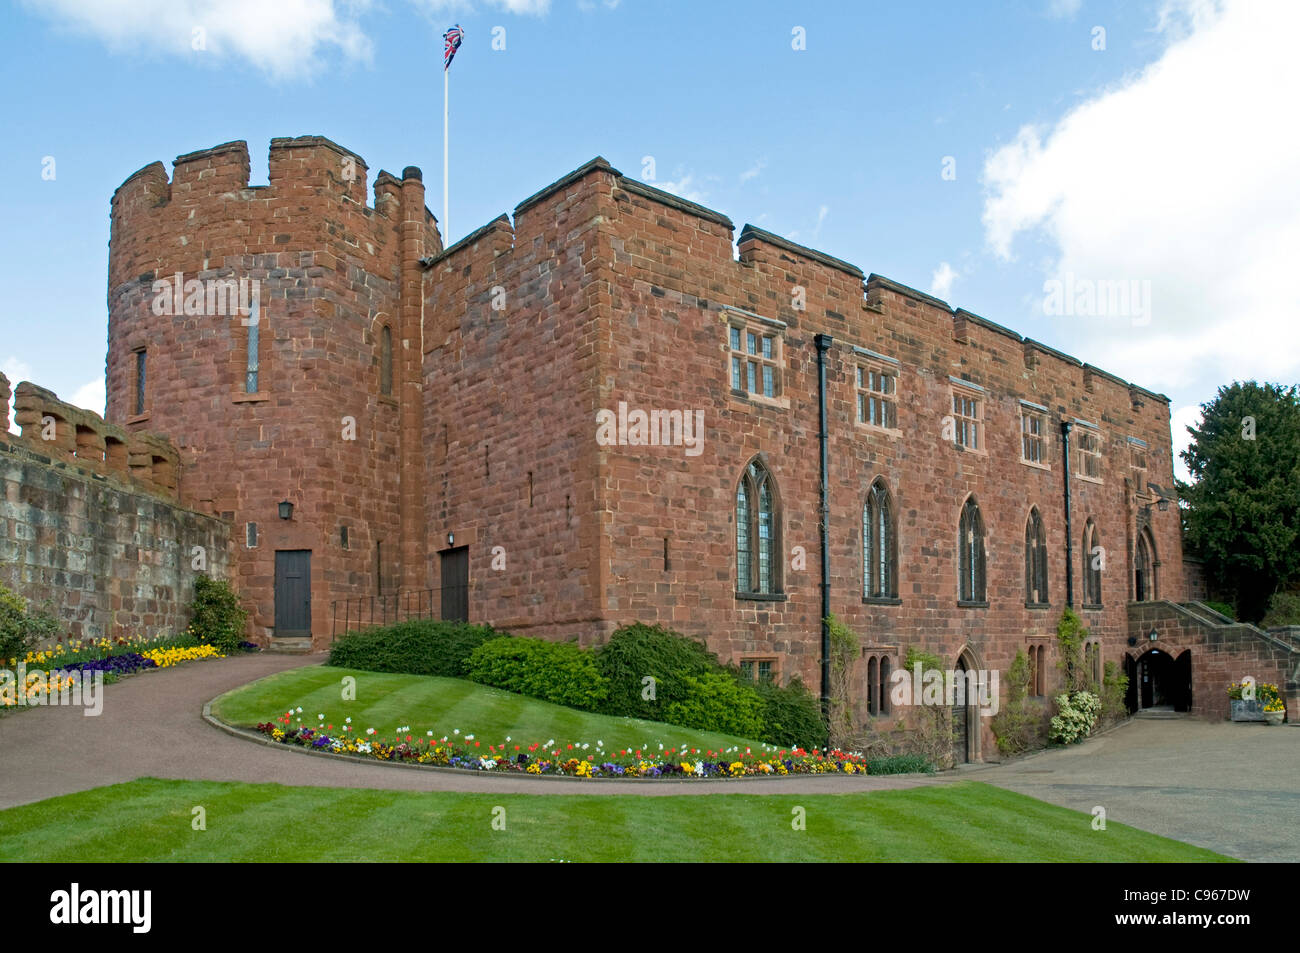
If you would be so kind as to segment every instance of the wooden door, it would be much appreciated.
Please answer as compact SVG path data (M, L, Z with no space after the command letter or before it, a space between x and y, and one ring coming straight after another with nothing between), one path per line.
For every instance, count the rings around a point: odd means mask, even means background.
M276 551L274 588L275 596L275 637L311 637L311 550L291 550L287 551Z

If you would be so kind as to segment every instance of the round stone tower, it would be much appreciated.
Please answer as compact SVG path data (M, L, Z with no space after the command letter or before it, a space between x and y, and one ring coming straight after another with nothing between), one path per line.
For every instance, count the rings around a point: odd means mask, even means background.
M236 586L250 612L250 635L286 645L328 641L333 601L378 596L425 585L420 453L421 259L442 251L434 219L425 207L420 170L408 167L400 179L381 171L375 181L373 207L366 206L366 165L359 156L320 136L271 140L268 185L250 187L247 144L236 141L176 158L171 182L159 161L127 178L113 196L108 289L107 416L112 422L169 436L181 451L183 503L230 519L238 545Z

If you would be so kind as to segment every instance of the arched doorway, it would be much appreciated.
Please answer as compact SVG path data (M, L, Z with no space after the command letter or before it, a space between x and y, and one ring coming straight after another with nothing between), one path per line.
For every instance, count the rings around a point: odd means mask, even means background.
M958 765L971 761L969 702L967 695L967 675L968 667L964 655L958 658L955 673L955 684L954 703L952 709L952 752L954 763Z
M1192 700L1191 650L1185 650L1176 657L1160 649L1151 649L1135 660L1126 657L1126 671L1130 672L1129 708L1136 711L1157 708L1179 712L1190 712Z
M958 655L953 674L954 688L951 712L952 730L952 754L955 765L982 761L980 735L982 727L981 717L982 705L979 677L982 667L969 647L965 647Z

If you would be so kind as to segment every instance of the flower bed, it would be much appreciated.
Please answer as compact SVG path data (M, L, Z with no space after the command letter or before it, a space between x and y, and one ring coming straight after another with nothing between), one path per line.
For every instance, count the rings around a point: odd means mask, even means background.
M1266 714L1272 712L1285 712L1285 704L1276 684L1266 683L1247 683L1237 682L1230 685L1227 693L1230 700L1231 720L1235 722L1266 721Z
M544 743L516 744L508 737L500 744L484 744L471 734L436 737L432 730L422 737L401 726L392 737L379 737L373 728L358 734L348 721L337 728L332 724L303 725L300 707L256 728L275 742L325 752L355 755L379 760L483 771L592 778L676 778L681 779L761 777L818 774L868 774L866 761L859 753L777 748L709 750L668 748L655 751L634 749L606 750L601 741L557 745L553 738Z
M98 672L103 674L104 683L111 683L121 677L153 669L171 667L181 663L201 659L226 657L212 645L199 643L188 633L180 636L141 637L91 640L59 639L50 647L27 652L22 659L7 659L12 678L23 683L12 691L0 692L0 710L43 704L47 696L56 695L71 684L74 675L82 677ZM257 649L255 645L244 643L240 648ZM38 679L36 672L48 673Z
M171 667L183 662L207 658L225 658L224 654L220 652L212 645L202 644L197 646L183 647L164 647L146 651L144 656L159 668Z

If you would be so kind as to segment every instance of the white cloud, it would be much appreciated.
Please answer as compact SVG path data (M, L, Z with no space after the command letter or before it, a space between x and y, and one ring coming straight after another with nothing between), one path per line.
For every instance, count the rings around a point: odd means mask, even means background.
M106 400L105 379L101 376L83 385L67 400L73 405L93 412L102 416L105 410Z
M59 26L97 37L113 51L137 56L142 52L175 56L243 59L278 80L308 75L320 67L323 52L335 48L345 59L369 61L373 45L356 18L370 6L369 0L177 0L31 0L23 0L28 9L45 15Z
M1201 409L1199 405L1186 405L1173 410L1171 414L1172 443L1174 474L1181 481L1190 482L1190 474L1179 454L1190 445L1190 436L1186 431L1186 426L1199 426L1201 419Z
M740 174L739 183L743 184L757 177L767 165L766 160L761 158L756 160L751 166Z
M544 16L549 12L550 0L476 0L415 0L416 5L424 9L431 14L441 16L471 14L481 9L490 9L506 13L522 15ZM588 12L595 9L596 4L579 2L579 8ZM613 4L605 0L603 5L611 10L619 4L616 0Z
M11 355L0 363L0 371L9 380L11 391L22 381L31 379L32 373L31 366ZM19 429L14 422L13 415L13 401L11 395L8 419L5 422L7 431L18 434Z
M951 291L952 286L958 274L947 261L942 261L934 271L931 278L930 293L941 299L947 299Z
M1047 15L1053 18L1063 19L1072 18L1079 10L1081 6L1082 0L1049 0L1047 8Z
M1288 119L1300 97L1300 61L1294 55L1294 38L1300 30L1300 4L1232 2L1220 7L1195 0L1163 8L1158 26L1169 44L1156 63L1078 106L1049 128L1027 126L986 160L984 221L987 239L997 255L1010 260L1016 239L1027 234L1054 247L1043 278L1150 282L1150 323L1111 317L1054 318L1067 347L1082 347L1090 360L1153 389L1193 388L1211 395L1217 385L1235 378L1296 379L1300 374L1300 326L1294 277L1300 246L1300 126Z
M652 186L674 194L689 201L704 204L707 194L696 186L694 175L690 173L683 173L676 180L661 182L648 182Z
M817 220L812 232L813 240L818 239L822 225L826 219L829 211L828 206L824 205L819 205Z

